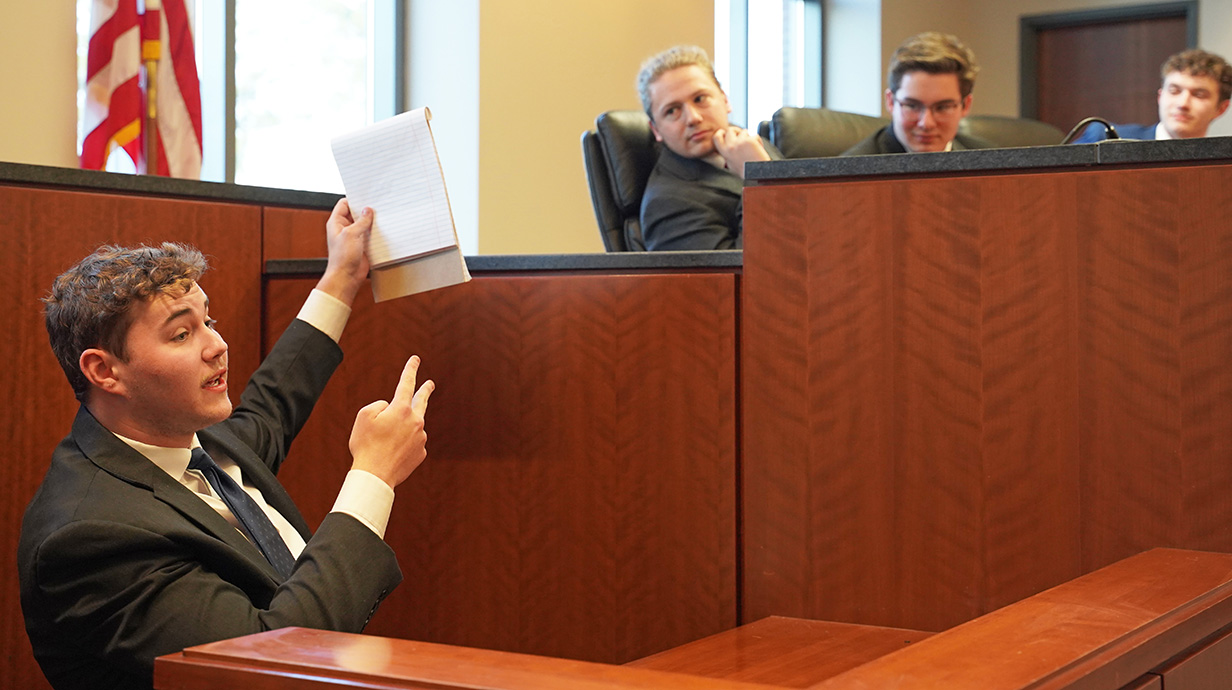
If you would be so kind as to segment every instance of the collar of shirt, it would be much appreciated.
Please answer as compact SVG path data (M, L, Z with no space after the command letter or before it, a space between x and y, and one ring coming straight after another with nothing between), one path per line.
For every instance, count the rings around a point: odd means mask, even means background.
M113 434L118 438L148 459L174 479L181 482L191 460L191 450L201 446L195 433L188 448L172 448L156 446L131 439L118 434Z
M1166 129L1162 122L1157 123L1155 130L1155 140L1168 140L1172 139L1172 138Z

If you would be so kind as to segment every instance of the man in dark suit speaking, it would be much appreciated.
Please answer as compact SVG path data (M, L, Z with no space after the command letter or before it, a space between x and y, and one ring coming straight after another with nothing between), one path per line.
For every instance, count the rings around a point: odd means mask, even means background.
M365 249L373 218L369 210L354 219L345 198L337 204L326 225L330 261L301 311L253 375L234 410L228 390L228 349L209 316L209 301L198 280L208 266L197 250L174 244L135 248L103 247L58 277L44 302L51 345L82 404L70 433L55 449L49 470L24 516L18 554L22 609L34 654L54 688L151 688L154 658L189 646L285 626L302 626L358 633L402 576L393 553L383 540L395 488L426 456L423 419L433 382L415 390L418 358L410 357L391 403L376 402L359 411L349 443L353 462L333 509L314 535L274 475L341 357L337 342L369 267Z

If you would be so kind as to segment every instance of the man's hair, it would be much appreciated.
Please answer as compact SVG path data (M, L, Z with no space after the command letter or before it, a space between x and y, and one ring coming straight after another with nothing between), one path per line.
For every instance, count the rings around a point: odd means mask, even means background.
M904 75L911 72L920 71L932 74L954 74L958 77L960 92L964 98L972 92L979 68L972 51L954 36L937 32L925 32L909 38L897 48L890 62L887 78L888 87L891 92L897 92Z
M717 87L721 89L713 66L706 51L698 46L680 45L668 49L647 59L641 66L637 79L636 86L645 112L653 120L650 86L665 72L678 68L696 65L709 75Z
M130 248L107 245L101 247L56 278L50 291L43 299L45 320L51 346L78 399L84 402L91 385L78 364L85 349L100 348L126 361L125 345L134 306L162 294L177 296L184 294L209 267L199 250L185 245L164 242L160 247L141 246Z
M1215 80L1219 88L1219 102L1227 101L1232 95L1232 70L1227 61L1218 55L1199 49L1190 49L1171 56L1161 65L1161 81L1166 79L1168 75L1174 72L1186 73L1192 76L1202 76L1209 77Z

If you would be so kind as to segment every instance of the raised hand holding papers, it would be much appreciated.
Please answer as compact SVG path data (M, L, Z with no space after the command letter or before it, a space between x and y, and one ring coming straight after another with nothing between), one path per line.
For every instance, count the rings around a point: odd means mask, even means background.
M429 124L430 110L419 108L382 121L360 130L336 137L332 142L333 153L352 209L371 208L375 211L373 229L368 249L374 294L378 301L468 281L470 277L459 249L443 175Z

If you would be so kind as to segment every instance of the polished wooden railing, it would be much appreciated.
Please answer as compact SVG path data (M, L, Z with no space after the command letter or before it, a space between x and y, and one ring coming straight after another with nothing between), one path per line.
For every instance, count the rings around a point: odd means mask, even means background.
M814 688L818 690L879 689L1064 690L1162 687L1179 690L1225 687L1232 671L1232 555L1155 548L941 633L924 632L774 617L719 634L620 667L607 665L384 638L289 628L192 648L156 661L156 687L162 690L203 690L224 687L277 690L324 687L547 689L558 688Z

